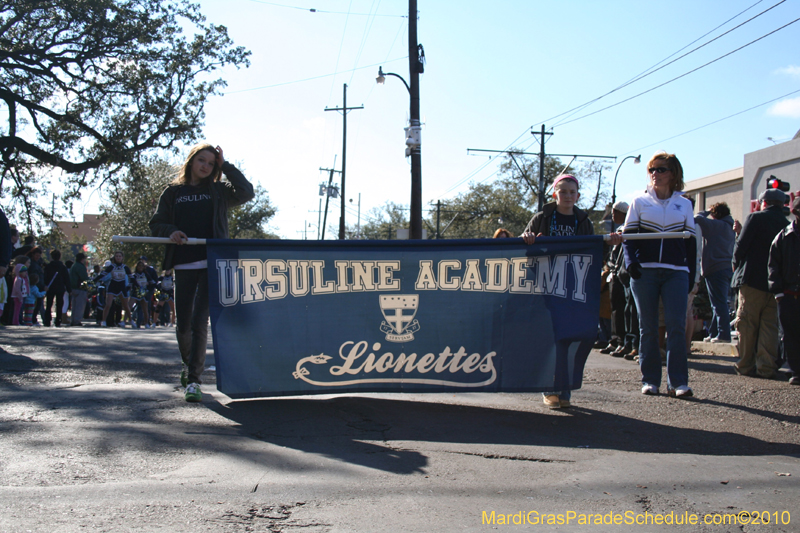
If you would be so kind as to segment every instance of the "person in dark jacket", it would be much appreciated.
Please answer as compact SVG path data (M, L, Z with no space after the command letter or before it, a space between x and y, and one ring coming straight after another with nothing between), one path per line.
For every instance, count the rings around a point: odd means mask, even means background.
M701 228L702 234L702 249L701 270L705 281L712 307L712 317L709 329L709 337L705 341L731 343L730 318L730 313L728 305L728 297L730 290L732 273L731 264L736 237L733 228L734 221L730 214L730 209L726 203L722 202L713 205L706 211L698 213L695 217L695 224Z
M795 217L795 221L777 234L771 245L768 266L768 282L769 288L777 303L778 315L783 331L783 339L784 356L792 373L790 384L800 385L800 327L800 269L800 197L795 197L791 207L791 212Z
M186 387L185 400L189 402L202 402L201 377L205 365L209 303L206 247L198 245L184 246L188 238L228 238L228 209L245 203L255 197L253 186L238 169L224 159L222 148L203 143L192 148L176 180L163 191L157 209L149 223L153 236L169 237L174 244L167 245L163 269L175 269L175 302L177 326L176 331L179 348L184 367L181 376L181 384ZM223 173L228 181L220 181Z
M14 256L24 255L28 255L32 249L36 247L35 241L35 237L33 235L29 235L24 238L23 242L23 246L17 249Z
M0 208L0 277L4 277L8 268L11 258L13 248L13 244L11 242L11 233L7 218L4 212Z
M45 265L44 270L44 274L47 287L46 294L46 305L44 313L44 325L48 328L51 324L51 310L54 298L56 302L56 309L55 326L60 328L62 321L62 315L64 304L64 294L70 292L70 284L69 273L64 264L60 261L61 253L58 249L53 249L50 254L52 261Z
M739 300L737 313L734 323L739 335L739 359L735 366L736 371L741 375L756 376L769 379L780 379L777 365L779 342L777 305L768 287L768 261L771 244L776 235L789 224L782 210L786 198L784 193L776 189L770 189L762 192L759 198L761 210L750 214L745 221L734 249L732 287L739 287Z
M533 244L537 236L565 236L594 235L593 225L587 214L575 205L580 197L578 190L579 184L577 178L571 175L561 175L554 180L553 187L556 201L544 205L542 211L535 214L529 222L521 236L526 244ZM571 390L542 393L544 405L552 409L570 407ZM619 234L612 234L611 244L619 244L623 241ZM557 362L557 373L560 368Z

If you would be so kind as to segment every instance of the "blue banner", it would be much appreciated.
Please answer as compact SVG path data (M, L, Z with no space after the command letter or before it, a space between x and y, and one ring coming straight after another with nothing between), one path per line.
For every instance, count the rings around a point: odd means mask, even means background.
M270 396L354 392L531 391L546 392L580 388L584 365L597 333L602 257L602 237L539 238L529 247L519 239L400 241L322 241L208 240L208 264L211 317L218 390L235 399Z

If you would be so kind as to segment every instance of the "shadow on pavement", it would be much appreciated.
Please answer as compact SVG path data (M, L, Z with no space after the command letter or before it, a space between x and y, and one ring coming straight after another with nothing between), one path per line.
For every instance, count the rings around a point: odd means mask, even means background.
M38 367L39 363L35 360L29 357L10 353L0 348L0 375L5 374L24 374L29 372Z
M493 445L511 445L603 449L647 453L715 455L800 455L800 445L770 442L738 434L669 426L590 409L574 408L568 411L571 416L554 417L546 412L533 412L483 407L364 397L339 397L331 399L287 399L243 401L226 404L208 403L207 407L237 424L238 432L278 445L398 473L414 472L426 463L417 453L398 452L390 443L407 441L461 444L486 444L490 453ZM343 447L331 444L332 437L352 439L354 445ZM356 442L362 439L385 441L386 447Z

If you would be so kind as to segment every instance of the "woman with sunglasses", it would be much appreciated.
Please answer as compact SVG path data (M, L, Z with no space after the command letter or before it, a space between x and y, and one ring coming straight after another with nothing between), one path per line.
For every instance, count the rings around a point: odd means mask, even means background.
M627 240L623 244L626 267L631 277L631 287L638 311L640 330L640 349L639 362L642 375L642 394L657 395L661 384L661 358L658 342L659 316L659 299L663 302L667 336L667 382L669 395L688 397L693 394L688 385L688 366L685 336L687 298L692 286L689 280L694 280L696 265L696 243L694 235L689 239L661 239ZM627 214L624 233L682 232L687 231L695 235L692 204L680 193L684 187L682 166L674 154L659 152L652 157L647 166L649 181L646 191L632 201Z

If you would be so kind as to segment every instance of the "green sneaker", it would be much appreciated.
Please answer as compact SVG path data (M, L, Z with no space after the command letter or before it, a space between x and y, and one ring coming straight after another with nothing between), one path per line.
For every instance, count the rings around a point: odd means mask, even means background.
M202 402L202 393L200 387L197 383L191 383L186 387L185 397L185 401L190 402Z
M182 369L180 377L180 383L182 387L186 388L188 383L187 378L187 368L185 364L182 364Z

